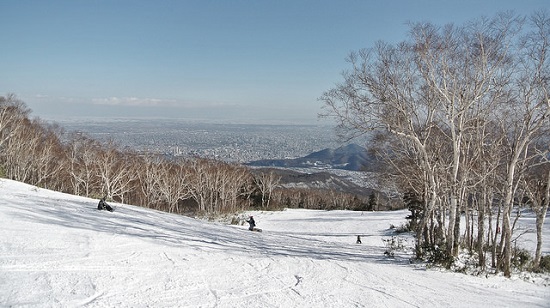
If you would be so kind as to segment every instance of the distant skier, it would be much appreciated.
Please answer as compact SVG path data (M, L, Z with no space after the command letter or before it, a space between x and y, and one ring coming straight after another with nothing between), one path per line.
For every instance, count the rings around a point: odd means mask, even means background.
M252 231L256 231L260 232L263 230L256 228L256 224L254 219L253 216L249 216L249 220L246 220L247 223L249 223L249 230Z
M106 210L110 212L114 211L113 210L113 208L105 202L105 197L99 201L98 208L98 210Z

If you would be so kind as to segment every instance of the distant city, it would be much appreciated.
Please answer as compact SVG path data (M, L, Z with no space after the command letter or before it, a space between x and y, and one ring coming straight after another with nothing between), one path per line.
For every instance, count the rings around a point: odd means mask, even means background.
M55 121L68 132L81 132L97 140L104 142L111 140L122 147L127 147L140 152L158 153L175 156L197 156L207 158L213 158L229 162L243 163L263 159L280 159L300 157L325 148L336 148L343 145L337 138L333 127L328 125L280 125L244 124L201 123L187 120L163 119L68 119Z

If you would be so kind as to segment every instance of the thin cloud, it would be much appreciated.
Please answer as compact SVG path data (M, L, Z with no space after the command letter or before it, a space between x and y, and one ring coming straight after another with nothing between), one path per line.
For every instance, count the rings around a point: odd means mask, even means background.
M111 97L107 98L96 98L92 99L92 103L98 105L123 106L146 107L173 107L178 105L177 101L173 100L158 99L152 98L123 97Z
M107 98L95 98L91 100L94 105L120 106L137 107L167 107L190 108L209 108L232 107L237 107L238 104L219 102L210 102L192 101L194 102L169 99L146 98L130 97L109 97Z

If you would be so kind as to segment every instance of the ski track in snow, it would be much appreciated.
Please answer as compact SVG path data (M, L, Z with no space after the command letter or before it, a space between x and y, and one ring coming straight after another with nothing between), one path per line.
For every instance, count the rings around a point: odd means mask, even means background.
M422 266L409 264L410 255L397 253L394 259L385 257L383 238L391 237L389 226L403 224L407 211L364 213L360 212L289 210L278 212L253 212L264 233L250 232L244 227L212 223L127 205L115 204L116 212L96 211L97 200L58 193L7 180L0 180L0 223L3 235L0 239L0 307L326 307L550 307L550 286L525 282L516 276L510 279L499 276L486 278L426 269ZM550 243L545 239L544 254L550 254ZM532 234L524 235L526 244L533 244ZM355 244L356 235L362 235L362 245ZM544 235L550 235L548 225Z

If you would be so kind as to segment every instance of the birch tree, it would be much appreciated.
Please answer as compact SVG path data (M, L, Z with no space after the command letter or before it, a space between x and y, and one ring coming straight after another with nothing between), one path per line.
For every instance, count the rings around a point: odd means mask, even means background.
M256 186L260 192L261 196L261 208L268 208L271 200L271 196L274 190L279 184L281 177L275 174L273 171L265 172L262 171L255 175L253 178Z
M324 93L321 99L325 104L325 116L332 117L337 121L339 130L353 137L373 131L386 131L402 140L413 155L414 162L420 167L424 199L424 214L417 230L417 240L416 249L418 257L423 255L424 235L430 216L435 209L438 197L436 178L437 160L429 151L430 138L437 129L435 122L437 107L432 93L428 92L416 64L416 56L411 44L401 43L394 47L379 41L374 49L352 53L348 59L352 66L351 70L343 74L344 82ZM428 27L425 31L435 31Z
M136 175L129 170L132 163L128 156L130 154L125 154L119 151L114 143L110 142L99 151L97 158L97 169L99 176L101 179L102 193L108 198L118 197L122 203L124 200L124 195L130 191L130 185L133 180L136 179Z
M0 155L4 152L3 148L8 140L13 136L24 120L27 120L30 112L25 103L17 98L14 94L9 94L5 96L0 96Z
M503 268L505 276L510 277L511 273L511 265L512 249L511 245L512 233L510 218L512 211L515 192L517 187L518 175L517 168L528 149L529 144L534 141L537 134L543 130L547 130L550 125L550 98L549 94L550 86L550 19L547 13L535 13L531 19L531 27L527 34L519 40L513 70L513 82L508 85L508 100L500 107L498 116L501 120L501 128L506 137L507 157L505 161L506 172L504 199L504 207L502 220L503 242Z
M143 158L140 170L137 170L137 174L139 186L139 190L143 198L142 202L143 206L160 210L160 202L162 199L161 192L159 188L160 184L159 182L163 176L162 171L163 164L166 163L165 159L156 155L148 155Z
M502 74L509 62L508 52L510 41L518 27L517 20L504 13L491 20L483 19L466 27L459 27L448 25L439 30L429 24L418 24L413 26L412 31L415 52L418 56L418 68L437 106L436 118L447 138L450 145L450 159L447 166L449 177L449 226L447 232L447 245L448 253L456 257L458 253L458 243L460 228L460 208L464 203L464 188L470 158L465 150L467 140L471 134L475 134L476 124L485 118L495 105L501 95L499 85L505 83L507 75Z
M179 201L187 199L192 196L189 181L189 174L186 167L185 168L186 161L182 160L179 160L174 162L165 162L158 165L160 171L156 180L161 199L167 203L168 207L168 212L180 213L179 204Z
M416 230L417 256L422 258L424 246L444 247L449 260L457 256L460 243L460 215L463 210L467 213L466 247L473 247L474 223L472 210L477 209L478 242L484 238L485 210L491 215L495 198L503 209L498 212L497 219L501 219L502 231L498 260L506 276L510 275L511 240L512 228L510 221L514 199L519 182L519 166L526 163L526 150L538 138L548 138L548 133L542 132L549 127L548 68L548 17L544 12L533 15L528 31L522 31L525 19L508 14L499 14L491 19L484 18L462 26L449 25L438 27L428 23L411 24L410 40L393 45L378 42L374 48L353 53L348 58L351 68L343 74L343 81L325 93L320 99L325 105L323 115L335 119L342 136L349 138L359 135L375 132L377 137L387 135L387 157L405 192L412 191L423 201L422 218ZM503 173L503 182L486 173L499 174ZM471 199L480 202L474 209L470 206ZM481 263L484 259L481 246L478 246ZM437 228L445 228L445 232L439 232Z

